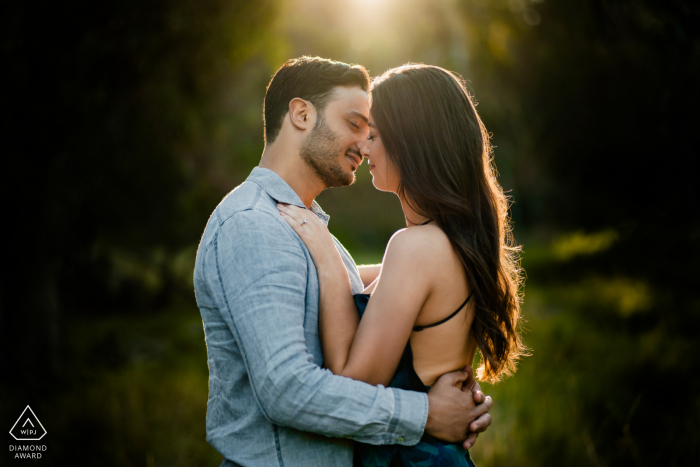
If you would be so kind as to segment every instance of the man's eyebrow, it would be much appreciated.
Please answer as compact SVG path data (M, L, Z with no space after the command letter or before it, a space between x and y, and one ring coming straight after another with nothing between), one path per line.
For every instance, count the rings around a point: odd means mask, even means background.
M368 118L360 112L354 110L350 112L358 116L367 124L369 124Z

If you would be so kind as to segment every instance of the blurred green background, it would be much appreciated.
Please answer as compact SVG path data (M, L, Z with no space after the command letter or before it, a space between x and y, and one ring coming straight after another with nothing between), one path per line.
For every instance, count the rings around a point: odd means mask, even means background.
M204 440L208 374L202 325L193 296L192 273L195 249L209 215L224 195L247 177L263 150L262 105L266 85L274 71L289 58L311 54L365 65L373 76L409 61L439 65L464 75L479 104L477 108L492 136L501 183L512 197L516 240L524 246L526 342L532 350L514 377L484 389L494 397L493 424L471 451L478 466L684 466L700 464L700 295L697 291L700 230L698 169L700 66L700 6L697 2L636 0L195 0L96 2L6 2L0 9L2 26L3 230L8 233L0 295L0 337L3 382L0 388L0 419L8 431L28 403L48 430L43 465L166 466L219 465L221 458ZM365 164L354 187L325 191L318 200L331 217L330 227L360 263L379 262L386 241L403 223L397 198L374 190ZM0 464L12 464L12 453L4 452Z

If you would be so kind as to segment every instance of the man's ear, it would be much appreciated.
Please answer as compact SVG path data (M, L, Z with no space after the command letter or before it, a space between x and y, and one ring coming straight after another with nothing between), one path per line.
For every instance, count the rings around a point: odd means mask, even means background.
M289 114L292 125L299 130L304 130L311 129L315 125L316 113L314 106L309 102L300 98L293 98L289 104Z

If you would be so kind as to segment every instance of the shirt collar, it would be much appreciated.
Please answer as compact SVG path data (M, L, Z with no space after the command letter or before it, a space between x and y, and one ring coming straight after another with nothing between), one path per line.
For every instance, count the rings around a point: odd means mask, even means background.
M297 194L278 174L269 169L259 167L255 167L249 176L248 180L256 183L272 198L278 202L297 206L306 210L306 207ZM321 220L327 225L330 217L325 213L318 203L314 200L311 205L311 211Z

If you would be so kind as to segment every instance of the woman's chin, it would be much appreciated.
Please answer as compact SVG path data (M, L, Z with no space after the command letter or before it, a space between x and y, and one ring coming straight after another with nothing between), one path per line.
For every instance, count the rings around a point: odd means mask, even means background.
M373 178L372 182L376 190L384 192L390 191L387 188L377 181L376 177L373 176Z

